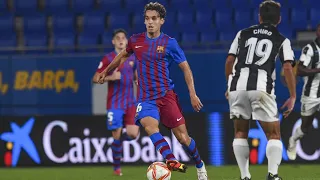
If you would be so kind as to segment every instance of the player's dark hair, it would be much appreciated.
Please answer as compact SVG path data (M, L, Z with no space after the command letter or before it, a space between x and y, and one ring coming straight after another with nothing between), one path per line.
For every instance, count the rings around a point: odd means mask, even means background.
M280 11L281 6L280 3L276 2L272 0L267 0L263 2L260 5L259 9L259 13L263 22L265 23L269 23L275 25L277 25L280 19L281 14Z
M158 12L159 16L164 19L166 16L166 11L165 7L161 4L157 2L151 2L147 4L146 3L144 10L144 16L147 10L153 10L157 12Z
M320 22L317 26L317 29L320 28Z
M124 33L125 35L126 36L127 36L127 32L123 29L119 28L121 29L116 29L113 31L112 38L113 38L119 33Z

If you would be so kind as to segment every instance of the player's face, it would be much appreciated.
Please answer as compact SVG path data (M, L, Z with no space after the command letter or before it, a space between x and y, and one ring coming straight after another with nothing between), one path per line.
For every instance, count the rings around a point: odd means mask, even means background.
M154 33L160 31L160 29L164 22L164 19L160 17L158 12L154 10L147 10L145 14L145 23L147 30L148 33Z
M126 48L126 46L128 42L125 34L121 32L120 32L116 34L112 41L112 43L115 47L117 49L122 49Z

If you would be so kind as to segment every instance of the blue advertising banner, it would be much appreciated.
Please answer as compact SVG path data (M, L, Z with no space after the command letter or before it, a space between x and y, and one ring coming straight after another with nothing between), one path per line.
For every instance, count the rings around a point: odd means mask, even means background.
M0 87L1 101L0 110L1 114L13 114L17 115L30 114L91 114L91 79L97 66L99 59L94 58L70 57L30 58L21 56L21 57L0 60Z

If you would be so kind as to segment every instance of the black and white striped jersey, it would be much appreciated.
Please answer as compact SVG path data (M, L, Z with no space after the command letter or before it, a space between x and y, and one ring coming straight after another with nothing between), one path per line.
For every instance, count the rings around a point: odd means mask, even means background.
M300 63L304 63L302 64L309 69L320 68L320 57L319 59L320 53L320 45L316 39L314 42L312 42L307 45L302 49L302 53L300 57ZM306 76L302 79L304 79L303 96L314 98L319 98L320 96L320 73L310 76Z
M270 24L264 23L263 24L251 26L238 32L229 50L229 55L234 55L236 58L233 68L233 72L229 78L228 85L229 91L235 91L244 90L248 91L253 90L258 90L266 92L270 94L274 94L275 80L276 76L275 69L276 60L278 56L283 64L285 60L294 63L294 54L291 45L290 40L286 38L281 34L279 32L276 27Z

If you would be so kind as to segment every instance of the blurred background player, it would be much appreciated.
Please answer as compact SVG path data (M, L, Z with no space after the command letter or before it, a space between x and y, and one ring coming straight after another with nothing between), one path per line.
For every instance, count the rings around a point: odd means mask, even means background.
M161 32L160 29L165 21L166 11L163 5L151 2L146 5L144 10L145 22L147 33L142 33L134 35L130 38L126 51L122 51L104 71L96 81L104 79L106 74L111 70L117 68L120 64L124 63L131 54L135 54L137 58L138 80L139 80L137 113L136 118L136 124L143 126L158 151L162 154L163 158L167 160L167 164L170 170L176 171L185 172L187 167L183 164L177 161L170 148L167 142L159 131L159 120L167 127L172 130L175 136L195 162L196 164L198 180L208 180L207 172L196 147L195 141L189 137L186 127L184 118L181 111L177 96L173 90L174 86L173 82L169 77L169 64L173 61L178 64L184 74L186 82L188 87L192 105L195 111L199 112L202 107L202 104L196 94L194 86L193 76L183 51L179 46L176 40Z
M241 179L246 180L252 179L249 170L249 146L247 141L251 118L259 120L268 140L266 149L266 153L268 160L268 171L267 180L282 180L278 175L278 168L281 162L282 156L282 143L280 140L280 125L278 115L277 105L274 94L275 68L275 60L278 55L283 66L285 77L290 94L290 98L285 103L282 108L288 108L283 117L287 117L292 110L294 106L296 98L295 79L292 69L294 62L294 56L289 39L280 34L276 27L281 22L280 9L280 4L273 1L265 1L260 4L259 13L259 25L252 26L238 32L231 46L226 62L226 76L228 83L228 90L225 96L228 98L230 107L230 119L234 120L235 136L233 143L234 152L241 174Z
M317 111L320 111L320 60L319 56L320 48L320 24L318 24L316 33L317 37L314 41L305 46L302 50L302 53L300 57L300 62L298 68L298 76L303 76L304 80L303 92L301 98L301 115L302 123L300 127L299 126L289 139L289 143L287 151L288 157L291 161L296 159L296 144L297 140L301 139L308 131L309 127L311 126Z
M120 161L122 157L122 140L131 140L135 139L138 135L139 131L139 127L135 125L134 121L135 111L135 102L133 82L136 80L137 71L136 73L136 65L135 56L130 56L126 62L113 71L110 72L103 80L103 82L108 82L107 105L107 124L108 130L111 130L114 140L111 146L112 146L114 174L121 176L122 174L120 166ZM99 83L96 80L98 75L108 66L115 57L118 54L126 48L128 40L126 31L122 29L116 29L113 34L112 44L114 45L115 49L111 52L104 56L93 78L93 83ZM121 137L122 132L122 128L125 124L126 134Z

